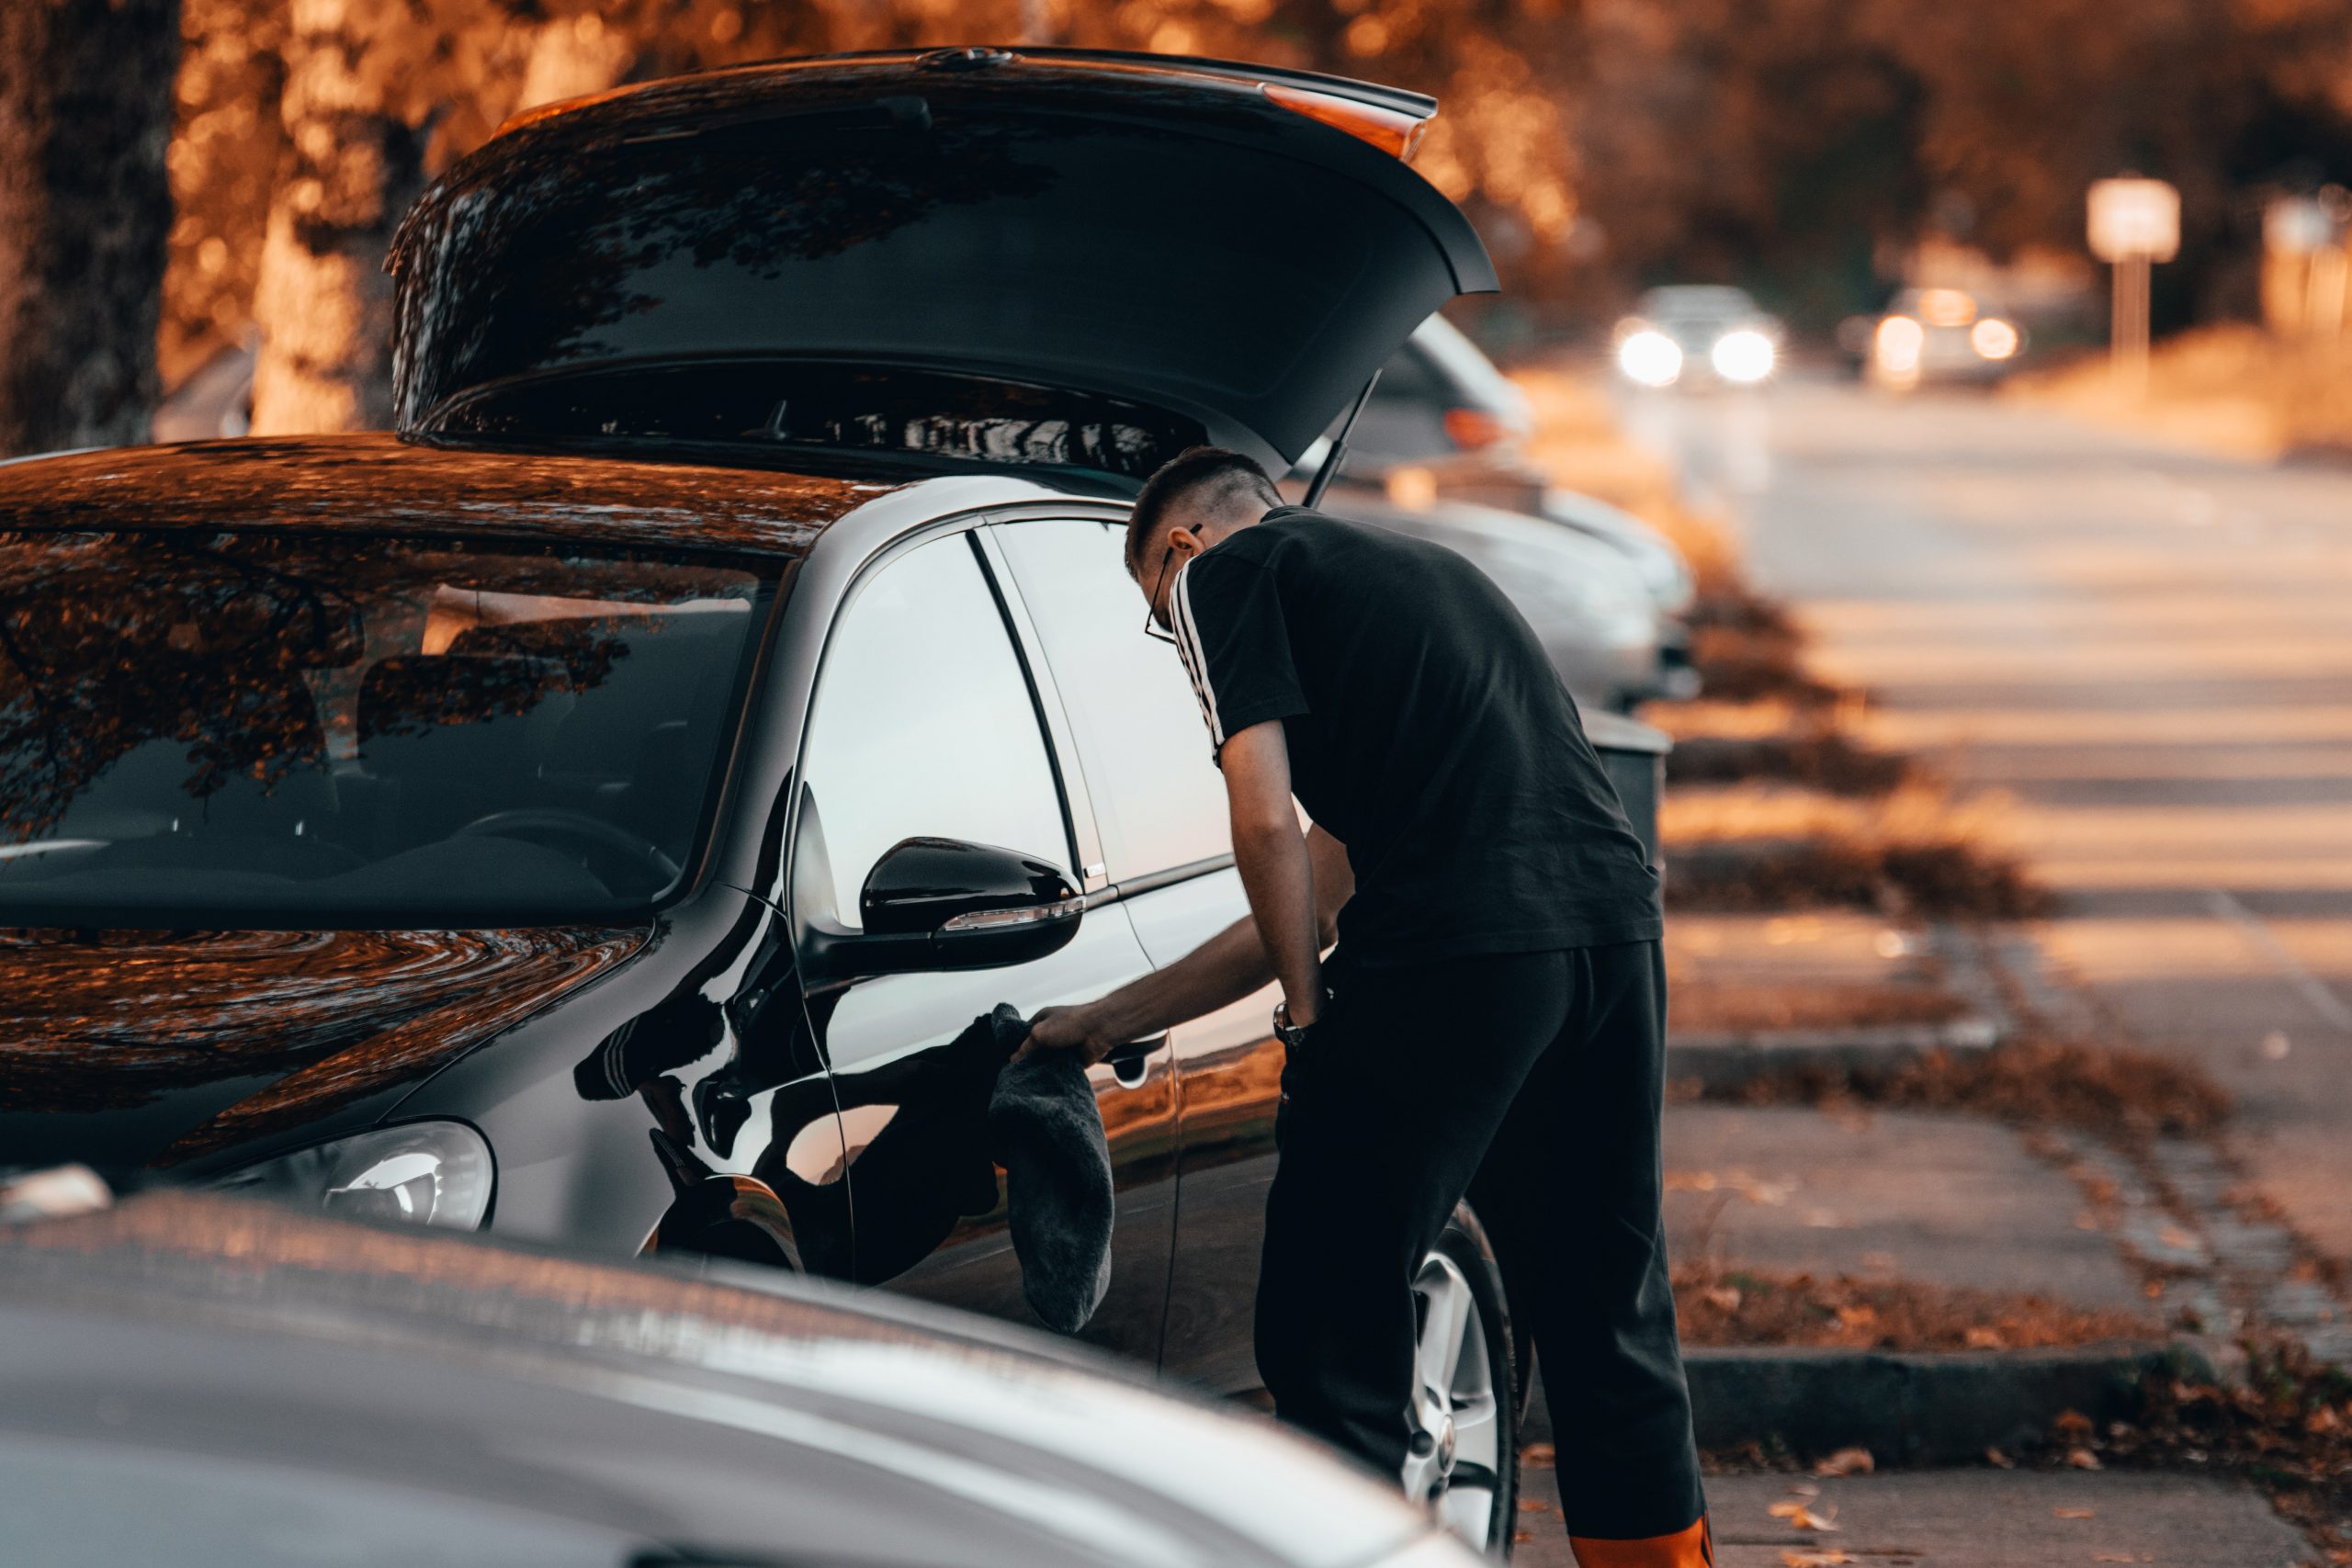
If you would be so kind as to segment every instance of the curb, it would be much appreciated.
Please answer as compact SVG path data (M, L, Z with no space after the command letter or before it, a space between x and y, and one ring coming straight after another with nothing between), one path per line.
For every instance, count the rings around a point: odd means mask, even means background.
M1993 1018L1971 1013L1939 1024L1860 1027L1838 1029L1758 1031L1726 1035L1670 1038L1666 1050L1666 1077L1669 1083L1696 1083L1702 1092L1722 1092L1767 1077L1792 1071L1888 1072L1909 1066L1934 1054L1966 1055L1985 1053L1999 1043L2005 1032Z
M2054 1350L1899 1353L1773 1348L1704 1348L1684 1353L1698 1445L1717 1451L1757 1444L1810 1458L1860 1446L1884 1464L1928 1465L1982 1460L1987 1449L2009 1450L2044 1438L2054 1418L2071 1409L2100 1423L2137 1414L2142 1379L2151 1372L2211 1378L2206 1357L2192 1344L2113 1343ZM1548 1409L1537 1399L1528 1410L1521 1435L1524 1440L1552 1440Z

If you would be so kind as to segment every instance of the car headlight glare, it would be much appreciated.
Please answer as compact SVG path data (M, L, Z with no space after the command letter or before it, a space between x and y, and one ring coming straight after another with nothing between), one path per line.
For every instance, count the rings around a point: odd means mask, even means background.
M1999 318L1988 316L1978 320L1971 329L1970 339L1972 345L1980 356L1990 361L2007 360L2016 355L2020 345L2019 333L2011 323Z
M465 1229L478 1228L488 1213L495 1179L491 1149L480 1133L461 1122L431 1120L379 1129L303 1149L238 1170L214 1183L219 1190L349 1217Z
M1617 347L1618 365L1628 378L1645 387L1660 388L1671 385L1680 375L1684 356L1679 346L1663 333L1645 328L1628 334Z
M1873 351L1879 368L1883 372L1897 374L1915 372L1918 368L1925 342L1925 331L1919 321L1908 316L1897 314L1883 318L1875 331Z
M1725 333L1713 344L1710 356L1714 370L1726 380L1739 384L1752 384L1763 380L1773 372L1777 351L1769 335L1752 329L1739 329Z

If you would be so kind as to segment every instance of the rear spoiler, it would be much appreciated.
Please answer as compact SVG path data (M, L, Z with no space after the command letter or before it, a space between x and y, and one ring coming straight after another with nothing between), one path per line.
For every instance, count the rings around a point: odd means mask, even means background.
M748 71L763 73L863 62L906 62L942 72L972 72L1030 60L1144 76L1207 78L1261 89L1271 102L1337 128L1408 162L1439 107L1436 98L1392 86L1324 73L1191 56L1076 48L969 46L951 49L868 51L790 58L689 73L692 77L718 78ZM492 139L578 109L633 95L654 83L628 85L530 107L512 115L497 128Z

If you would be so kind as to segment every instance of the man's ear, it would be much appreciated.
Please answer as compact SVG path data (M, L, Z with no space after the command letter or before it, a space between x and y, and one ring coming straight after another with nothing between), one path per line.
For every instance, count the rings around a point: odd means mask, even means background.
M1177 564L1181 565L1209 547L1200 533L1189 531L1191 525L1199 520L1177 515L1167 522L1163 545L1174 549Z

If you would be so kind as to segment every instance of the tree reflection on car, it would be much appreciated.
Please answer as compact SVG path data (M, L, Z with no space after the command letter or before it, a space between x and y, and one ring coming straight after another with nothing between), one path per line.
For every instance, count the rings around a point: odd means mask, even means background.
M0 545L0 899L27 911L105 910L118 925L180 900L239 906L257 916L358 908L444 924L469 897L580 915L641 906L675 880L700 816L729 693L747 646L759 580L749 572L645 559L234 534L201 539L120 533L15 536ZM451 869L500 868L460 892Z

